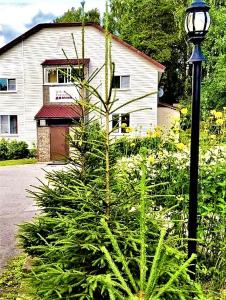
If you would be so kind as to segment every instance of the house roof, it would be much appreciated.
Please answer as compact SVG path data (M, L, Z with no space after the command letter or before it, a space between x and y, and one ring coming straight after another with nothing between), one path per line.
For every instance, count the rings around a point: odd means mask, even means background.
M79 118L81 115L81 110L78 106L74 105L61 105L57 104L55 105L45 105L41 108L37 114L36 113L35 119L72 119Z
M82 59L84 60L80 59L47 59L49 60L45 60L41 65L45 65L43 66L50 65L88 65L90 61L90 59Z
M26 32L7 44L1 48L0 49L0 55L4 53L8 50L22 41L28 38L42 29L47 28L69 27L81 27L83 23L43 23L35 26ZM132 51L133 52L142 57L157 68L159 72L164 72L165 67L161 64L150 57L144 53L140 51L134 47L125 42L118 37L114 35L112 35L112 39L116 41ZM86 23L85 26L89 26L93 27L102 32L104 32L104 28L99 25L95 23Z

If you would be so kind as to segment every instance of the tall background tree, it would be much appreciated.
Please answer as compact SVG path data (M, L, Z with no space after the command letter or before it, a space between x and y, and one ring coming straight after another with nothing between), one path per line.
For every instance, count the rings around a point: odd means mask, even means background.
M203 104L206 109L221 108L226 105L226 7L223 1L210 0L210 4L211 8L210 12L211 16L211 24L209 32L203 45L204 52L207 59L204 71L203 92Z
M171 103L183 98L186 90L186 74L187 46L184 31L183 17L184 15L184 8L187 4L188 0L143 0L139 1L133 0L111 0L112 30L123 39L148 55L164 64L167 67L162 79L162 83L165 93L163 97L164 101Z
M78 22L82 22L83 20L83 10L80 6L77 10L73 7L70 9L61 16L57 18L56 18L54 22L59 23L67 22L69 23ZM99 11L96 7L95 9L92 9L86 12L84 12L84 21L87 22L94 22L100 24L100 20L101 20Z
M182 99L189 100L191 93L191 70L187 63L192 50L187 41L184 28L184 22L185 10L192 2L188 0L111 0L111 15L112 31L126 41L165 65L166 69L161 83L164 87L165 93L162 100L169 103L176 102ZM203 106L209 109L216 107L221 107L226 105L226 24L226 15L225 0L209 0L208 3L211 7L210 13L211 17L211 25L210 30L203 45L203 49L207 58L206 62L203 69Z

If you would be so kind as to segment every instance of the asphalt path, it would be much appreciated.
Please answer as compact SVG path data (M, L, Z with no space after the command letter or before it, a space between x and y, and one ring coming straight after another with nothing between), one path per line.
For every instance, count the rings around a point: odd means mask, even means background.
M39 186L40 184L39 178L42 181L46 181L45 176L45 170L48 171L62 169L62 166L39 164L32 164L30 165L21 165L0 167L0 271L3 269L9 259L14 256L20 251L17 246L16 236L18 229L18 225L26 221L31 220L33 216L40 212L30 197L26 189L30 190L34 189L30 185Z

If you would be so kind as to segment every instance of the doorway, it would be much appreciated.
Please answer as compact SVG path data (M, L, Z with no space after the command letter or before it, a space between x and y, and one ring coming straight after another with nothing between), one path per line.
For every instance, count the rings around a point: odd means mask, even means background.
M69 133L69 127L65 126L52 126L54 127L50 127L50 157L51 161L59 161L66 160L66 159L69 155L69 146L68 142L67 137Z

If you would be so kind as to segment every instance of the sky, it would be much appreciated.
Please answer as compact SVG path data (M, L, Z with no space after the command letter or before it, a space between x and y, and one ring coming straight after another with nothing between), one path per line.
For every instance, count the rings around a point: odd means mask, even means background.
M81 0L0 0L0 47L4 46L4 45L25 32L37 24L42 23L52 22L57 16L61 16L64 12L73 7L78 8L80 5ZM85 10L89 10L92 8L98 8L102 14L104 10L105 4L105 0L85 0Z

